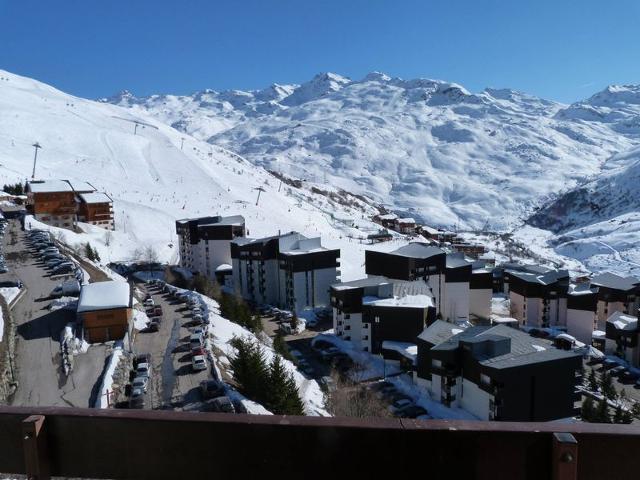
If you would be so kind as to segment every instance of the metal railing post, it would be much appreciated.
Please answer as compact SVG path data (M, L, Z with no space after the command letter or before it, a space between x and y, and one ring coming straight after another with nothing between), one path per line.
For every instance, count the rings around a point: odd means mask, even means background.
M48 452L44 422L46 417L42 415L31 415L22 422L23 446L25 465L25 472L30 480L48 480L50 476Z
M552 480L577 480L578 454L578 442L572 434L568 433L554 433L552 440Z

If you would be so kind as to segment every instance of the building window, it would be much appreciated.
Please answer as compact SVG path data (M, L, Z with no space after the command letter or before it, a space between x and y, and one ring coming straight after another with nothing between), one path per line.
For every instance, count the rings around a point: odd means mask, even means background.
M363 329L369 329L369 323L363 323L362 326Z
M438 359L432 359L432 367L439 368L442 366L442 361Z
M379 316L375 316L375 323L380 323L380 318Z
M480 379L482 384L485 385L490 385L491 383L491 378L485 374L480 374Z

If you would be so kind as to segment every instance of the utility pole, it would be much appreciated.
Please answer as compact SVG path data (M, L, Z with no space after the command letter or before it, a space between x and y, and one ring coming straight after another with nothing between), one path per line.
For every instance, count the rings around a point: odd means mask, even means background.
M38 149L42 148L38 142L37 142L32 145L35 149L34 159L32 175L32 180L35 179L36 166L37 156Z
M139 125L136 121L135 123L134 126L134 135L138 134L137 133L137 129Z
M185 138L183 136L181 139L181 150L183 150L183 147Z

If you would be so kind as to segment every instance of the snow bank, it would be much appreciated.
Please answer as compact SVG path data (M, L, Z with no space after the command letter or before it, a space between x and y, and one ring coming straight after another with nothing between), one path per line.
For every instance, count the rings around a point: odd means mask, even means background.
M96 400L94 408L104 409L109 407L109 403L108 399L112 392L113 376L123 353L123 347L121 342L116 342L112 354L111 354L105 371L103 375L102 381L98 397Z
M134 309L133 317L134 323L134 328L139 331L146 329L149 323L149 318L144 311Z
M237 324L221 316L219 312L219 306L216 301L198 293L186 291L198 298L205 308L203 314L208 314L209 322L208 330L213 338L213 344L217 350L223 352L224 356L218 356L217 360L221 363L227 365L236 352L229 342L235 337L247 338L262 345L266 361L270 363L275 354L272 347L259 340L253 333ZM316 380L308 379L300 373L292 362L283 358L283 364L286 370L292 374L305 407L305 414L313 416L331 416L324 408L324 395Z
M53 300L49 305L49 310L52 311L63 309L75 310L77 306L77 298L71 297L63 297Z
M0 289L0 295L2 295L7 303L7 305L11 305L11 304L20 293L20 289L17 287L3 287L1 288Z

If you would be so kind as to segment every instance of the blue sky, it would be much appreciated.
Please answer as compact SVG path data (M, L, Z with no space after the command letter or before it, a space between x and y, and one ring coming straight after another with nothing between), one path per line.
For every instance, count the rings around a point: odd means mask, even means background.
M198 89L261 88L273 83L301 83L319 72L332 71L356 79L374 70L405 78L426 77L458 82L474 92L488 86L513 88L565 103L586 97L612 83L640 83L640 3L636 0L597 1L497 0L442 1L320 0L231 0L227 1L203 0L83 0L0 0L0 68L44 81L73 94L95 99L126 88L138 95L157 93L189 93Z

